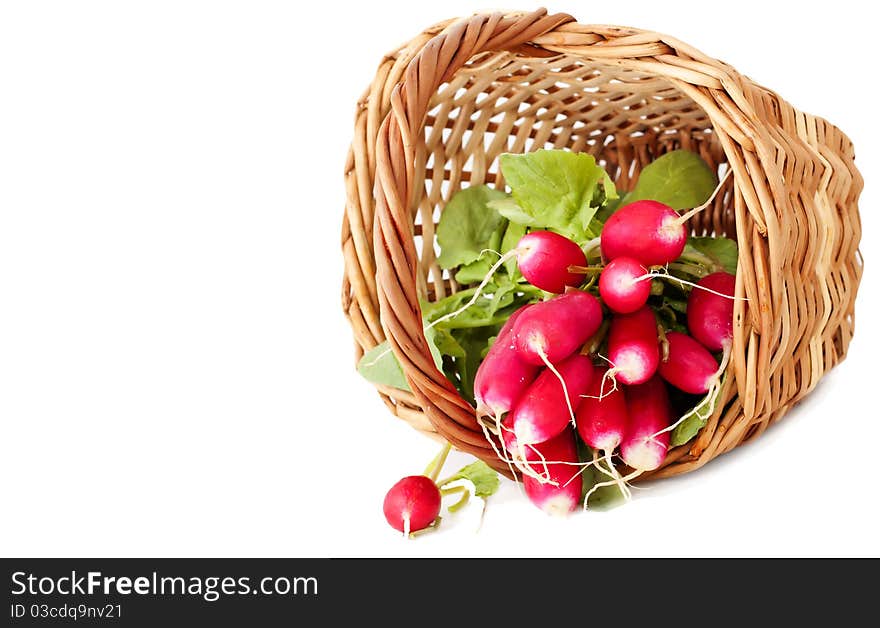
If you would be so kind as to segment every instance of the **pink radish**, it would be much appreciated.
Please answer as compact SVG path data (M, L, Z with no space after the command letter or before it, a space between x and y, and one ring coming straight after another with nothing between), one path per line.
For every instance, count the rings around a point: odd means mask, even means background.
M575 266L583 268L586 263L585 253L577 243L559 234L548 231L535 231L522 236L516 246L502 255L492 266L477 287L470 299L455 311L446 314L430 323L429 328L457 316L477 302L495 272L510 259L516 258L520 271L529 283L543 290L556 294L562 293L566 288L579 286L584 280L583 272L571 272L569 268Z
M624 388L629 420L625 435L620 445L620 455L624 462L637 471L641 472L653 470L659 467L665 459L670 439L670 431L664 431L671 423L672 411L665 384L659 376L654 376L644 383Z
M567 286L574 287L579 286L584 280L583 274L569 272L569 266L586 266L586 255L577 243L559 234L548 231L533 231L522 237L516 246L518 267L524 278L531 284L545 291L558 294L563 292Z
M526 305L516 310L508 319L499 332L494 343L478 367L474 381L474 390L478 416L488 415L498 417L511 410L516 402L538 375L539 367L524 360L515 348L513 341L513 327L516 321L531 305Z
M613 260L619 257L631 257L646 266L664 265L677 259L683 251L687 240L687 232L682 217L672 208L662 203L651 200L639 200L621 207L610 216L604 225L601 234L601 253L606 260Z
M533 504L549 515L566 516L577 508L581 498L583 486L575 436L572 428L567 428L552 439L542 443L520 447L525 453L526 462L532 467L546 473L544 481L530 475L523 475L522 482L526 495Z
M655 373L660 361L660 349L657 325L653 310L646 305L630 314L617 314L612 317L608 337L608 359L613 368L607 371L605 375L628 385L640 384L646 381Z
M735 276L723 271L708 274L696 283L700 289L693 289L688 297L687 308L687 323L690 334L709 350L714 352L723 351L732 344L733 334L733 315L735 284Z
M589 357L577 353L570 356L556 366L556 374L548 369L544 369L526 390L511 412L511 422L517 442L524 446L549 440L564 430L567 425L574 422L574 415L593 378L594 367Z
M622 441L629 421L623 389L613 389L603 395L602 386L604 379L602 370L595 367L595 373L589 389L579 405L576 414L576 423L577 431L583 441L595 450L594 459L598 469L611 477L611 481L599 483L593 486L585 499L585 508L590 495L601 486L617 484L623 496L628 500L631 494L623 479L615 468L612 459L612 454ZM601 451L607 470L598 465L596 457Z
M578 433L584 442L592 448L606 452L612 452L619 446L626 428L628 415L623 390L619 389L602 394L602 370L594 366L595 372L586 394L578 406L576 413L576 424Z
M670 331L665 334L668 344L668 358L659 364L658 373L666 381L680 390L692 394L706 394L718 378L718 364L712 354L705 347L692 337L680 332Z
M604 267L599 278L599 292L604 304L614 312L624 314L633 312L645 305L650 295L651 287L648 270L641 263L630 257L621 256L613 259Z
M668 359L660 364L658 371L662 378L680 390L693 394L705 394L702 400L662 431L670 432L692 416L697 416L704 424L714 413L722 387L722 377L727 368L732 344L728 342L725 346L720 365L716 363L715 358L709 350L691 336L678 332L667 332L666 336L669 348ZM718 300L726 300L723 296Z
M423 475L405 476L391 487L384 498L383 509L386 519L392 527L408 536L410 532L414 532L428 527L436 520L440 512L442 500L440 490L432 479Z
M598 329L602 321L602 310L599 301L589 293L574 288L562 294L545 301L534 304L515 321L513 329L513 341L516 348L526 362L537 365L546 364L556 364L578 350Z

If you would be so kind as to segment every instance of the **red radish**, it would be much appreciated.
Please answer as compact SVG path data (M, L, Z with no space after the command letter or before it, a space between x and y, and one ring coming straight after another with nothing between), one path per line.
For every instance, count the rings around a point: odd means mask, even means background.
M698 288L692 290L688 298L687 307L687 323L690 334L709 350L714 352L723 351L733 343L733 313L736 276L723 271L707 275L697 282Z
M649 471L658 468L666 457L670 439L670 431L664 431L671 423L672 411L665 384L659 376L654 376L644 383L626 387L625 395L629 420L626 432L620 446L620 455L624 462L637 471Z
M606 452L613 452L620 443L627 426L628 418L626 403L622 389L618 389L602 394L602 370L594 366L595 372L586 394L578 406L576 413L576 424L578 433L584 442L592 448Z
M508 319L499 332L494 343L478 367L474 381L474 390L478 416L490 415L497 418L511 410L516 402L538 375L539 367L525 361L514 347L512 330L515 322L530 305L526 305L516 310Z
M602 310L599 301L589 293L574 289L545 301L534 304L515 321L513 329L513 340L516 348L526 362L537 365L546 364L556 364L576 351L597 331L602 321Z
M585 443L595 450L594 456L600 452L608 469L596 468L612 477L611 481L597 483L592 487L585 498L585 508L591 494L603 486L617 484L623 496L628 500L631 494L619 472L615 468L611 456L621 442L628 424L628 416L624 394L621 389L613 389L603 395L602 387L604 379L602 370L594 367L595 372L590 388L579 405L576 415L577 432Z
M586 255L577 243L559 234L548 231L533 231L522 237L516 246L518 267L524 278L531 284L545 291L558 294L563 292L567 286L576 287L585 281L583 274L569 272L569 266L586 266Z
M566 428L563 432L546 442L522 447L527 463L533 468L546 473L546 481L524 474L522 480L525 492L530 501L547 514L557 516L566 516L577 508L582 495L583 483L574 433L572 428Z
M599 278L599 292L603 302L614 312L624 314L633 312L645 305L650 295L651 285L648 270L640 263L633 258L621 256L615 258L604 267Z
M434 522L438 516L441 508L441 494L439 489L432 479L423 475L413 475L402 478L390 488L384 499L383 508L386 519L391 526L405 535L426 528Z
M526 390L511 412L511 422L517 443L526 445L548 441L564 430L568 424L574 422L574 414L593 378L594 367L589 357L575 353L559 363L555 373L548 369L544 369ZM562 380L565 384L563 390Z
M646 266L664 265L677 259L683 251L687 240L687 232L681 216L672 208L662 203L651 200L640 200L622 206L610 216L604 225L601 234L601 249L603 257L607 260L613 260L619 257L631 257Z
M606 377L612 377L621 382L629 385L645 383L655 372L660 361L660 349L657 325L653 310L646 305L630 314L617 314L612 317L608 337L608 358L613 368L606 372Z
M668 342L668 358L660 363L658 370L659 375L665 380L680 390L693 394L705 394L717 380L719 367L713 355L705 347L692 337L680 332L670 331L665 334Z

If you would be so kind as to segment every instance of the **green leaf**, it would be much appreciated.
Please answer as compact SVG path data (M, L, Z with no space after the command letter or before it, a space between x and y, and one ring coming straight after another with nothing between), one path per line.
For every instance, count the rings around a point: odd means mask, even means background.
M690 259L711 267L711 271L725 271L731 274L736 274L738 259L738 250L737 243L731 239L719 236L720 237L689 237L681 258Z
M498 273L475 302L455 316L442 322L441 326L447 329L457 329L502 324L510 314L500 311L514 304L523 305L541 298L542 292L533 286L526 284L514 283L506 273ZM433 321L458 310L473 297L476 288L469 288L434 302L422 301L422 313L427 320Z
M714 411L717 400L724 383L725 375L723 375L719 384L713 391L714 394L706 395L696 407L690 411L691 415L684 421L677 426L672 432L670 442L672 447L678 446L686 443L693 439L706 423L708 419Z
M386 340L365 353L359 361L357 367L358 372L366 379L372 383L385 385L408 391L411 390L405 378L402 368L391 350L388 341Z
M613 181L604 169L602 171L603 176L602 184L594 193L594 204L597 206L603 205L610 202L614 202L620 199L618 191L617 191Z
M595 490L590 496L588 504L588 509L599 511L606 511L624 504L626 500L618 485L606 485ZM597 483L609 481L613 478L591 467L585 471L585 482L586 490L583 496Z
M372 383L386 385L407 391L411 391L399 362L391 349L387 339L366 352L359 361L357 367L358 372L366 379ZM425 337L436 366L439 370L442 365L442 355L437 346L437 330L433 328L425 328Z
M461 479L467 480L473 484L474 488L474 494L478 497L487 498L496 492L500 484L499 476L497 472L490 467L484 462L479 460L464 467L443 484Z
M694 208L705 202L711 195L718 183L717 176L703 159L696 153L684 150L674 150L654 160L643 169L633 190L622 200L621 205L638 200L649 199L661 202L677 210Z
M466 357L466 351L456 339L452 331L446 329L439 325L432 328L436 333L436 344L438 349L442 355L446 355L454 357Z
M599 487L591 494L587 506L589 510L604 511L609 510L625 503L625 498L618 486L614 485ZM583 481L581 499L581 504L588 493L596 484L611 480L610 476L591 465L583 468L582 475ZM577 438L579 461L585 463L592 461L592 449L579 438Z
M591 154L562 150L539 150L531 153L521 154L504 153L500 157L500 167L518 208L515 212L508 203L504 207L505 216L517 223L544 228L557 232L579 242L585 241L590 233L589 226L596 211L605 199L617 195L610 179Z
M516 246L527 231L527 227L514 221L509 221L501 243L501 251L502 255L510 251ZM517 259L514 257L505 262L504 266L508 275L512 278L513 281L517 281L521 278L521 274L518 268Z
M504 192L485 186L472 186L458 191L449 201L441 214L437 229L437 240L441 251L437 261L442 268L453 268L460 265L471 263L480 258L482 251L487 248L493 237L497 236L499 243L507 221L494 209L487 204L491 201L508 197Z
M664 304L666 305L676 312L683 314L686 314L687 308L687 302L683 300L667 298L668 299L664 299Z
M536 217L529 214L519 206L519 205L514 199L508 197L491 201L488 203L489 207L499 212L499 214L506 218L511 222L524 226L537 226L539 223Z
M611 215L620 207L628 203L629 195L631 194L627 193L614 199L609 199L597 212L594 218L604 224Z
M497 260L497 256L492 252L498 252L502 245L502 238L506 231L509 223L506 219L502 219L500 226L494 231L481 249L481 253L478 259L468 264L462 266L458 271L455 276L456 281L461 284L479 283L482 282Z
M459 389L463 397L469 401L474 402L474 394L473 385L476 372L485 354L488 350L490 339L496 335L500 329L501 324L495 325L455 330L451 332L462 349L463 355L456 358L454 366L459 380Z
M434 360L435 365L439 371L441 370L442 362L442 355L437 345L437 339L438 329L435 327L427 328L427 322L423 319L423 325L425 325L424 333L428 346L430 352Z
M465 285L473 283L478 283L482 281L488 273L493 264L488 253L482 257L468 264L463 265L455 274L455 280L460 284Z
M665 331L676 331L684 333L688 333L686 325L686 316L683 314L677 314L676 310L668 303L664 301L662 305L655 309L660 323Z

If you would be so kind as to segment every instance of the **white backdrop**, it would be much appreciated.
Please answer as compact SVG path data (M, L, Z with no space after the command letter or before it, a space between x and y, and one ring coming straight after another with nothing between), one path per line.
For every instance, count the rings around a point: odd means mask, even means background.
M860 2L800 3L797 15L770 2L723 4L668 2L547 3L585 22L623 24L666 32L732 65L806 111L828 117L852 137L866 185L861 201L866 269L857 304L857 330L848 358L787 418L754 442L687 476L652 484L622 508L552 520L530 505L510 481L490 501L481 530L477 531L478 506L445 518L440 530L407 542L386 525L380 508L384 492L399 476L421 471L439 447L389 414L372 388L354 370L351 333L340 309L343 167L357 100L383 54L434 22L492 6L456 0L435 3L153 2L4 2L0 18L0 554L11 556L610 556L880 555L877 452L880 445L880 419L875 405L878 302L876 113L869 93L875 77L872 22ZM472 460L457 453L447 468ZM510 9L541 6L522 0Z

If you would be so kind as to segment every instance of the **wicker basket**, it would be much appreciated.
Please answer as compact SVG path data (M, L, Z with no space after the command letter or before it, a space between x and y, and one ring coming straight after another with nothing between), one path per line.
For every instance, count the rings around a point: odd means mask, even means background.
M358 104L353 141L345 169L347 201L341 239L344 257L343 306L356 338L356 358L387 337L413 393L379 386L379 393L391 411L420 431L444 439L506 472L477 423L474 409L435 366L423 333L419 298L435 300L459 288L435 262L435 225L446 200L463 185L503 185L497 166L498 154L557 147L592 153L624 190L645 165L670 149L695 150L714 167L724 164L733 170L711 208L691 219L694 234L723 234L739 241L737 296L735 309L733 354L717 410L694 440L671 451L655 477L688 472L762 432L814 388L822 375L844 358L853 333L855 297L862 272L857 202L862 186L850 140L828 121L803 113L730 67L671 37L633 28L579 24L571 16L538 12L481 14L435 25L383 59L372 83Z

